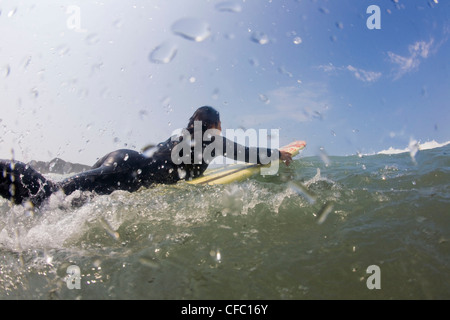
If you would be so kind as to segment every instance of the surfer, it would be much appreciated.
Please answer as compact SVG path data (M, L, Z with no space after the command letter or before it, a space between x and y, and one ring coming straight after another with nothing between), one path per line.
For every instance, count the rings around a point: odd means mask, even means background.
M290 154L276 149L252 148L240 145L220 135L221 129L220 114L213 108L206 105L197 109L190 119L187 126L184 130L191 137L181 136L174 136L159 144L150 151L151 155L146 155L133 150L122 149L111 152L98 160L90 170L77 174L60 182L53 182L29 166L21 162L12 160L0 160L0 195L11 200L16 204L20 204L27 200L37 207L54 192L61 191L67 196L76 190L94 192L98 194L109 194L116 190L136 191L142 187L150 187L155 184L173 184L180 180L189 180L201 176L208 166L211 159L218 156L222 156L259 164L267 164L267 158L282 160L287 166L292 160ZM190 143L190 154L180 156L180 151L186 150L179 148L182 144L186 145L186 138L194 138ZM209 159L202 154L212 143L222 147L213 148ZM203 139L205 133L209 133L209 139ZM202 137L200 143L194 139L198 136ZM201 129L200 135L195 131Z

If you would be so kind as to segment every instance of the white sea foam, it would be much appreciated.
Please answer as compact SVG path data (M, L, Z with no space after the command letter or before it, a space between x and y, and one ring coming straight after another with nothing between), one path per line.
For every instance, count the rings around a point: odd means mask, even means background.
M409 146L403 149L398 149L391 147L385 150L383 150L377 153L378 154L392 155L397 154L406 153L410 153L416 149L418 145L418 150L427 150L437 148L439 148L447 145L450 144L450 141L445 142L443 143L439 143L434 140L425 142L424 143L416 142L415 140L411 140Z

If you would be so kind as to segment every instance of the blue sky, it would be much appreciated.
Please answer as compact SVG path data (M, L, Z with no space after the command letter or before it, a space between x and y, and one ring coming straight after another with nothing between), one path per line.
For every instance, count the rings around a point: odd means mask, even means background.
M91 164L107 152L123 147L138 150L147 144L163 141L176 129L184 126L195 108L210 104L220 110L223 128L279 129L280 146L295 140L307 140L305 155L314 155L322 147L330 156L377 152L391 147L404 149L411 140L445 142L450 140L449 90L450 62L450 2L442 0L336 0L250 0L212 1L200 0L118 1L4 1L0 2L0 95L2 112L0 116L0 158L49 160L57 156L69 161ZM369 30L366 25L368 6L376 4L380 7L381 29ZM155 57L163 60L156 64Z

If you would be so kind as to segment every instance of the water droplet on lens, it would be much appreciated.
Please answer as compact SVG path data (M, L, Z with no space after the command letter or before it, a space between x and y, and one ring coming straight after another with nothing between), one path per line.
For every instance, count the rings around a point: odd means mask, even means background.
M201 42L210 36L211 33L210 26L204 21L192 18L185 18L177 21L172 25L172 31L174 34L182 36L183 38L197 42Z
M170 43L167 42L162 44L157 47L150 53L149 60L154 63L159 63L166 64L171 62L174 58L177 52L177 48L174 44Z
M329 14L330 12L327 8L321 7L320 6L319 11L324 14Z
M180 179L184 179L185 178L187 173L186 171L179 168L178 167L177 171Z
M139 257L139 262L144 266L149 267L153 269L159 269L159 264L151 258L141 257L140 259Z
M305 197L311 204L314 204L316 202L317 196L312 192L305 186L301 183L300 182L296 182L290 181L288 184L290 188L298 194Z
M255 66L253 67L258 67L259 65L259 61L255 58L250 58L249 61L250 65Z
M85 38L86 43L89 45L93 45L97 44L100 40L99 36L97 34L93 33L89 35Z
M100 224L105 230L108 234L110 236L115 240L119 240L120 238L120 237L119 233L112 228L110 224L104 217L98 219L98 220Z
M8 65L3 66L0 70L0 75L5 78L9 76L10 72L10 66Z
M170 106L171 101L171 97L170 96L166 96L162 98L161 101L162 106L166 108L169 106Z
M24 58L21 64L24 70L26 70L30 64L32 59L32 56L28 56Z
M293 74L287 70L286 69L284 66L281 66L278 68L278 72L281 74L286 75L290 77L293 77Z
M216 89L214 89L212 96L213 99L216 100L220 97L219 96L220 91L217 87Z
M10 10L7 16L9 17L7 18L10 18L16 14L17 10L17 8L13 8L15 9Z
M235 35L231 33L226 33L228 34L224 34L224 38L228 40L231 40L235 39Z
M216 253L216 259L220 264L221 260L221 254L219 250L217 250Z
M318 111L314 111L312 115L312 117L319 120L323 120L323 115Z
M145 110L140 110L139 112L139 116L141 120L145 120L148 114L149 113Z
M437 3L438 5L438 0L429 0L428 3L428 5L431 7L429 8L434 8Z
M323 147L322 146L319 150L319 156L326 166L328 166L330 164L330 160L328 156Z
M254 42L259 44L264 45L269 43L269 37L265 34L261 32L254 32L251 37L251 40Z
M263 94L259 94L259 100L266 104L269 104L270 103L270 99L267 96Z
M32 88L30 92L30 96L33 98L37 98L39 95L39 90L38 92L37 88Z
M293 39L293 43L297 45L302 43L302 39L300 37L296 37Z
M64 56L69 53L70 49L68 45L63 45L65 44L58 46L56 49L57 52L60 57Z
M318 224L322 224L327 218L329 214L333 209L334 205L333 202L327 202L321 209L318 214L318 218L319 217L317 222Z
M240 4L232 1L226 1L224 2L219 3L216 5L216 9L221 12L225 12L238 13L242 11L242 8Z
M121 28L123 24L121 20L119 19L118 19L113 22L113 26L117 28Z

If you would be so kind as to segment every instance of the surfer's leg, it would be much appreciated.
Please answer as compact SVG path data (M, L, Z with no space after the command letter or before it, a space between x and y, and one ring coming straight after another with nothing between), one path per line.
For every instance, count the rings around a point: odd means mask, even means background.
M95 163L92 169L71 177L63 181L59 184L64 193L68 195L76 190L85 191L92 191L101 194L108 194L116 190L124 190L132 192L138 190L142 185L138 174L146 159L136 151L123 149L112 152L103 157Z
M117 189L114 180L114 171L112 167L101 167L86 171L68 178L59 183L60 187L64 194L69 195L77 190L82 191L86 191L95 192L101 194L108 194L112 192Z
M36 206L40 205L42 201L49 197L57 188L55 184L47 179L28 165L18 161L4 160L0 160L0 195L5 198L11 200L16 204L20 204L25 200L29 200Z

